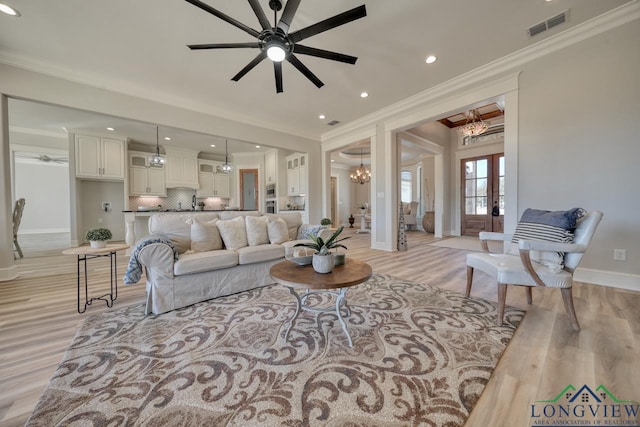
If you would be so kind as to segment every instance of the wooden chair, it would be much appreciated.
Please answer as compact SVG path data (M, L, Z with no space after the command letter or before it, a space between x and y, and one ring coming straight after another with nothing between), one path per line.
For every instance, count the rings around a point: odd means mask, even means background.
M497 280L498 288L498 326L503 324L507 285L525 286L528 305L532 303L531 288L536 286L560 288L564 304L574 330L579 331L580 327L577 319L573 302L572 291L573 275L584 254L603 215L602 212L595 211L587 213L578 223L575 230L573 243L560 243L519 239L518 243L519 255L489 253L487 240L500 240L510 242L513 236L508 234L491 232L480 232L480 239L484 253L467 254L467 281L466 296L470 295L472 284L474 269L479 269ZM564 269L555 272L548 268L531 260L530 251L557 252L565 252Z
M13 218L12 216L13 224L13 233L14 255L14 259L16 259L16 252L19 258L23 258L23 253L21 248L18 242L18 232L25 204L25 198L21 198L16 200L13 212Z

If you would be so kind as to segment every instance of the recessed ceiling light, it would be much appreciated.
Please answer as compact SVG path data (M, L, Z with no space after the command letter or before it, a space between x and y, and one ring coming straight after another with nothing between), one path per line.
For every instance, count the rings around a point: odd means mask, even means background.
M106 129L110 131L114 131L116 130L112 127L107 127Z
M327 117L323 114L321 114L318 116L320 120L323 120Z
M215 144L211 144L210 147L214 148L217 146Z
M431 64L435 62L437 59L437 57L433 55L431 55L426 58L426 62L427 64Z
M254 146L258 149L262 146L259 145Z
M167 141L171 141L171 137L165 137L163 138Z
M360 95L361 98L365 98L369 96L370 95L366 92L362 92Z
M16 17L20 17L21 16L19 12L17 10L10 6L4 3L0 3L0 12L4 13L8 15Z
M331 162L335 162L335 160L333 159L331 159Z

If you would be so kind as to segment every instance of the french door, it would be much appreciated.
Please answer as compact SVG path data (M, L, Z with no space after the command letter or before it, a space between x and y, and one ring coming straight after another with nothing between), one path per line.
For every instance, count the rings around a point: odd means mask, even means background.
M504 225L504 178L505 174L504 153L471 158L461 160L461 193L462 197L461 210L461 235L476 236L482 231L489 231L502 232Z

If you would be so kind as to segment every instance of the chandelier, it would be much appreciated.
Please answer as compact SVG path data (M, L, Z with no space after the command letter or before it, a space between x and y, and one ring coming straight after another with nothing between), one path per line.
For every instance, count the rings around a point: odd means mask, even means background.
M477 110L473 109L467 115L466 123L457 130L465 137L477 136L483 133L488 129L489 125L488 123L482 120Z
M159 144L159 133L158 126L156 126L156 151L154 155L150 156L149 161L150 165L154 167L163 167L165 163L165 158L160 155Z
M228 160L228 142L229 141L225 140L225 163L221 166L223 172L228 173L232 170L232 167Z
M358 167L354 173L350 174L350 178L353 183L364 184L370 182L371 176L370 170L363 165L362 157L363 153L361 147L361 162L360 167Z

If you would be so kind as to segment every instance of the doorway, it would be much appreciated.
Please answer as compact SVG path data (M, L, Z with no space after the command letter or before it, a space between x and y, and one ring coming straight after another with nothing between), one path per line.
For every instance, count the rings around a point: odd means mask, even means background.
M504 228L504 182L505 162L504 153L496 154L464 159L461 160L461 234L465 236L478 236L481 231L487 231L502 232Z
M240 210L258 210L258 169L239 169L240 185Z

